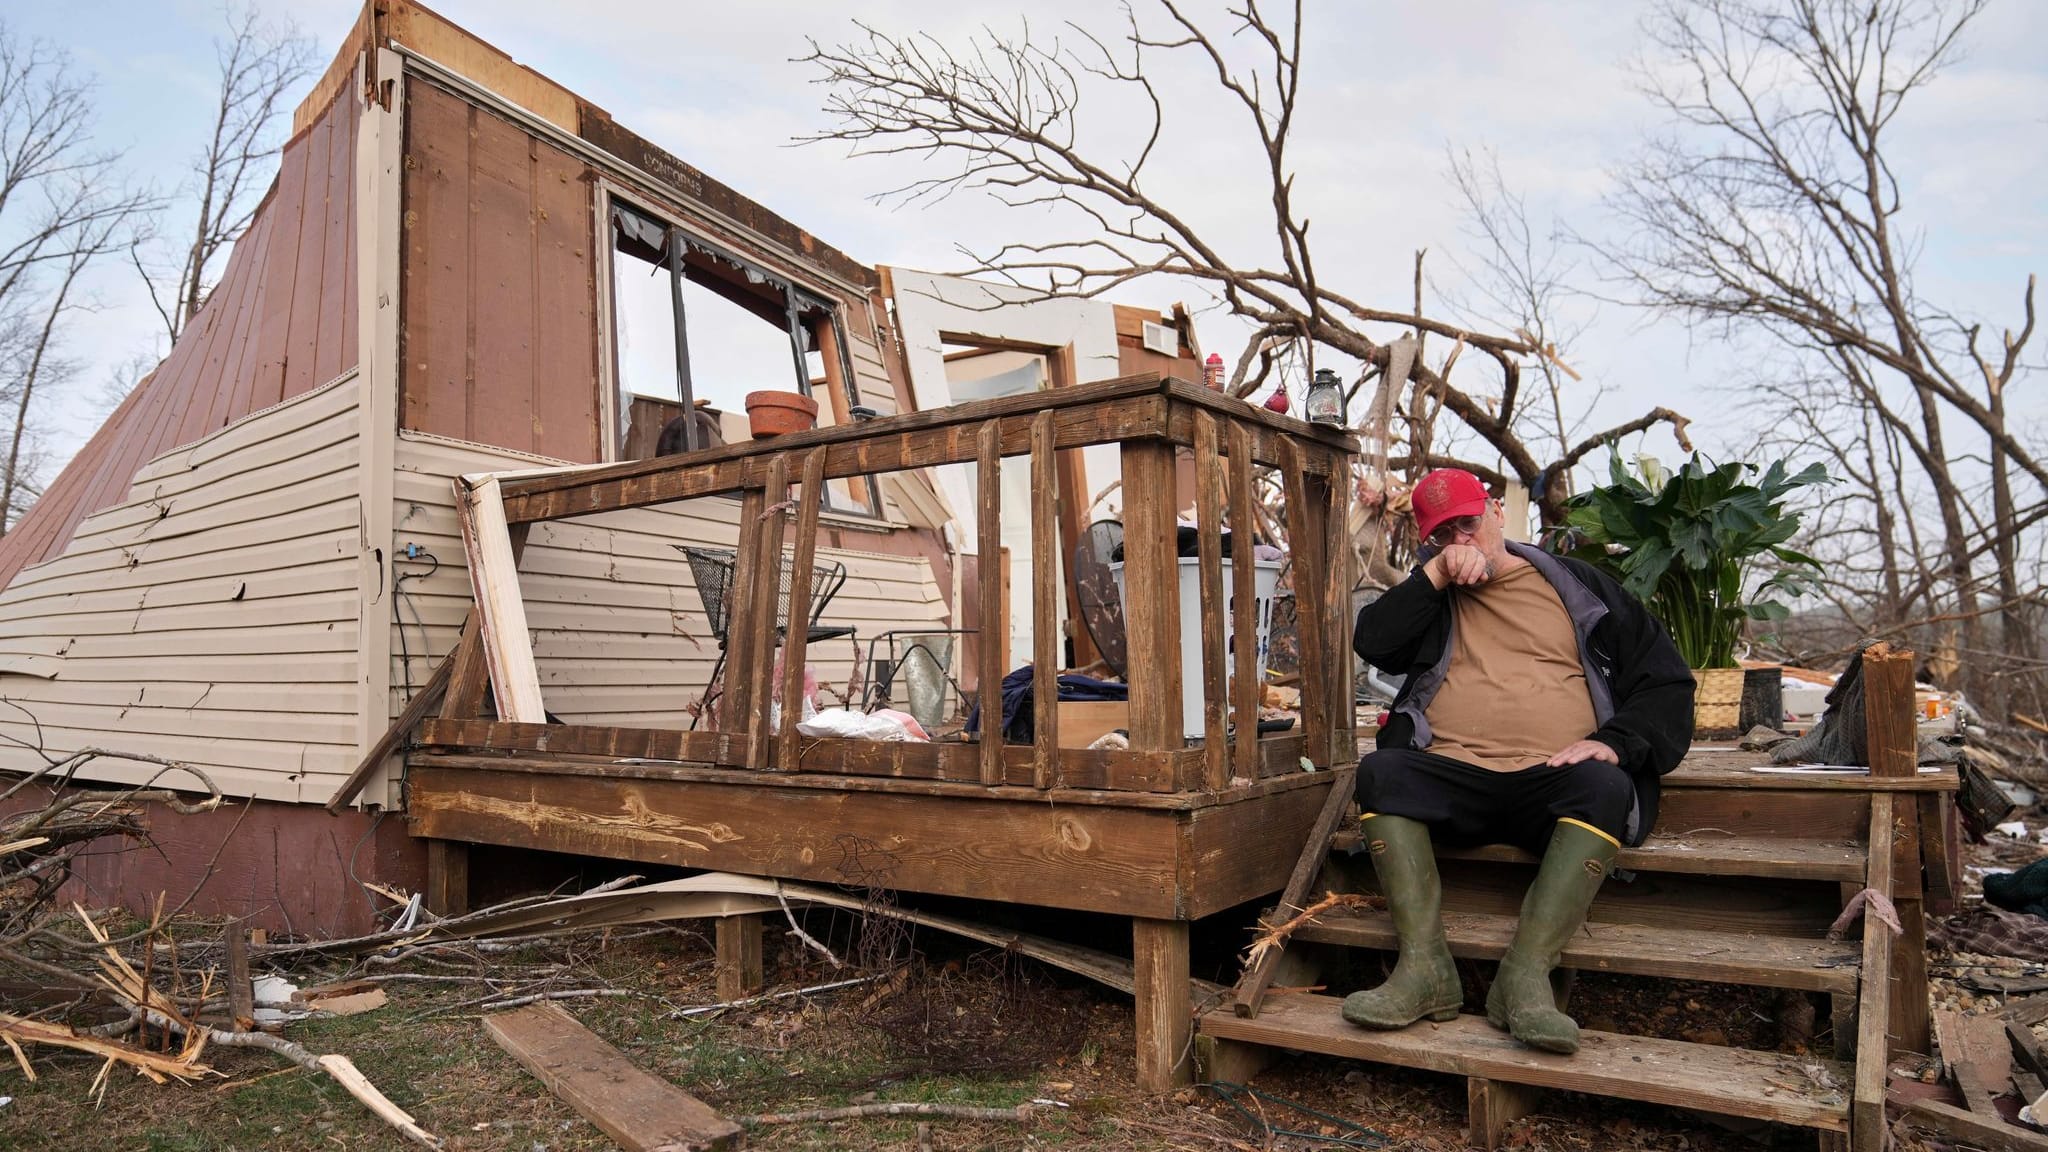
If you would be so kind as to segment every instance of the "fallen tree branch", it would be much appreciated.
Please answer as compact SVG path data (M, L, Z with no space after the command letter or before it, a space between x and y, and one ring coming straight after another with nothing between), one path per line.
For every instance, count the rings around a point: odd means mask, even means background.
M1032 1103L1019 1104L1013 1108L1001 1108L917 1102L867 1104L784 1113L770 1113L735 1118L735 1122L746 1127L794 1124L835 1122L840 1120L913 1115L972 1120L1000 1120L1028 1122L1038 1110Z
M531 994L500 1000L487 1001L479 1006L482 1011L495 1011L513 1008L537 1002L584 998L609 997L629 997L638 994L632 990L611 988L571 989Z
M1267 926L1253 941L1247 950L1245 961L1247 967L1254 965L1269 950L1283 946L1295 931L1304 925L1313 922L1323 913L1338 907L1385 908L1385 901L1382 897L1351 893L1331 893L1280 924Z

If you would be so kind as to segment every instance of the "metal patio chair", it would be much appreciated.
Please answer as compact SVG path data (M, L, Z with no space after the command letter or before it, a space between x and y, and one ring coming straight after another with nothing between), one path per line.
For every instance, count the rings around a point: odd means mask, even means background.
M736 550L674 545L688 558L710 630L720 651L707 685L703 703L706 708L722 693L721 674L728 653L729 597L736 570ZM844 564L829 560L814 563L811 573L811 608L806 630L807 645L840 637L852 637L858 659L857 629L849 626L824 626L820 622L823 612L848 579ZM786 637L788 628L788 595L794 558L793 551L785 550L781 556L773 597L777 641ZM690 725L694 729L704 710L699 708Z

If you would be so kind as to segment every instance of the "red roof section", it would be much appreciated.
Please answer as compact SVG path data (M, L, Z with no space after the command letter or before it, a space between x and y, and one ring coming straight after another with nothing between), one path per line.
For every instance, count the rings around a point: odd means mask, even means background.
M238 419L330 382L357 363L357 262L354 202L355 142L360 110L353 93L345 88L313 124L285 145L277 179L232 253L220 282L159 367L125 399L11 532L0 540L0 589L25 567L61 554L85 516L122 502L137 471L151 459L204 438Z

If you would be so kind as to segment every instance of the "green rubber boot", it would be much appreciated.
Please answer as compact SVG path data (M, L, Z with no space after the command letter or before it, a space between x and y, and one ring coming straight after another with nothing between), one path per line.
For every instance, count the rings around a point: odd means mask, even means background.
M1619 846L1614 839L1586 824L1563 818L1557 822L1548 849L1524 900L1515 937L1504 956L1486 1002L1488 1022L1533 1048L1569 1055L1578 1051L1578 1028L1574 1020L1558 1008L1550 978L1564 945L1580 929L1592 901L1616 857Z
M1343 1019L1363 1027L1386 1030L1402 1029L1426 1016L1439 1022L1456 1018L1463 999L1461 983L1442 926L1440 884L1428 827L1409 818L1368 814L1361 825L1400 943L1398 960L1390 977L1379 988L1350 994L1342 1004Z

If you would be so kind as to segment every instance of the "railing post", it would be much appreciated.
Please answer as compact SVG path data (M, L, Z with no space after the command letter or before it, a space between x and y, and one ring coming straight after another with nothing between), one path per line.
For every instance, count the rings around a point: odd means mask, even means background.
M1133 751L1176 751L1185 747L1175 513L1175 459L1172 444L1163 440L1131 440L1121 446L1124 510L1125 598L1128 666L1141 674L1129 677L1130 740Z
M1059 648L1057 600L1060 581L1056 528L1058 484L1054 453L1054 414L1050 409L1038 412L1031 423L1032 537L1032 594L1034 653L1034 785L1041 790L1053 787L1058 778L1058 692Z
M1009 623L1001 608L1003 571L1000 529L1000 420L991 418L979 427L977 439L977 472L979 495L977 518L978 536L977 586L979 603L978 634L979 669L978 673L980 764L983 785L997 785L1003 782L1003 751L1001 682L1005 673L1002 664L1003 639Z
M1227 701L1221 538L1223 487L1216 420L1210 412L1198 409L1195 414L1194 458L1197 487L1198 573L1204 737L1205 787L1212 792L1224 789L1229 783L1229 763L1225 724ZM1233 570L1252 567L1248 538L1233 535ZM1256 740L1256 721L1251 728L1239 730L1239 738Z
M1328 633L1325 623L1324 526L1327 506L1319 491L1311 492L1302 450L1293 437L1281 437L1278 451L1285 493L1288 540L1296 614L1297 650L1301 689L1301 728L1304 735L1304 753L1312 762L1320 756L1324 762L1317 767L1328 767L1332 686L1329 682Z
M1229 519L1233 536L1233 571L1231 605L1234 652L1231 687L1236 735L1234 749L1235 775L1254 781L1259 777L1261 760L1257 732L1261 692L1256 611L1256 566L1249 553L1257 533L1252 504L1252 451L1249 430L1241 421L1232 420L1229 429Z
M785 772L800 770L800 735L795 728L801 717L802 689L806 665L817 530L822 497L825 451L815 447L804 457L801 494L796 525L788 603L788 631L783 643L784 669L781 685L781 724L777 736L776 767Z
M764 586L753 602L754 617L748 622L752 665L744 671L748 680L751 712L746 723L749 768L766 768L770 750L770 714L774 661L777 645L775 619L780 603L779 588L784 532L784 509L788 488L788 453L776 452L769 459L758 538L756 571ZM800 623L792 618L787 626L793 631ZM802 575L792 571L791 579L793 583Z

